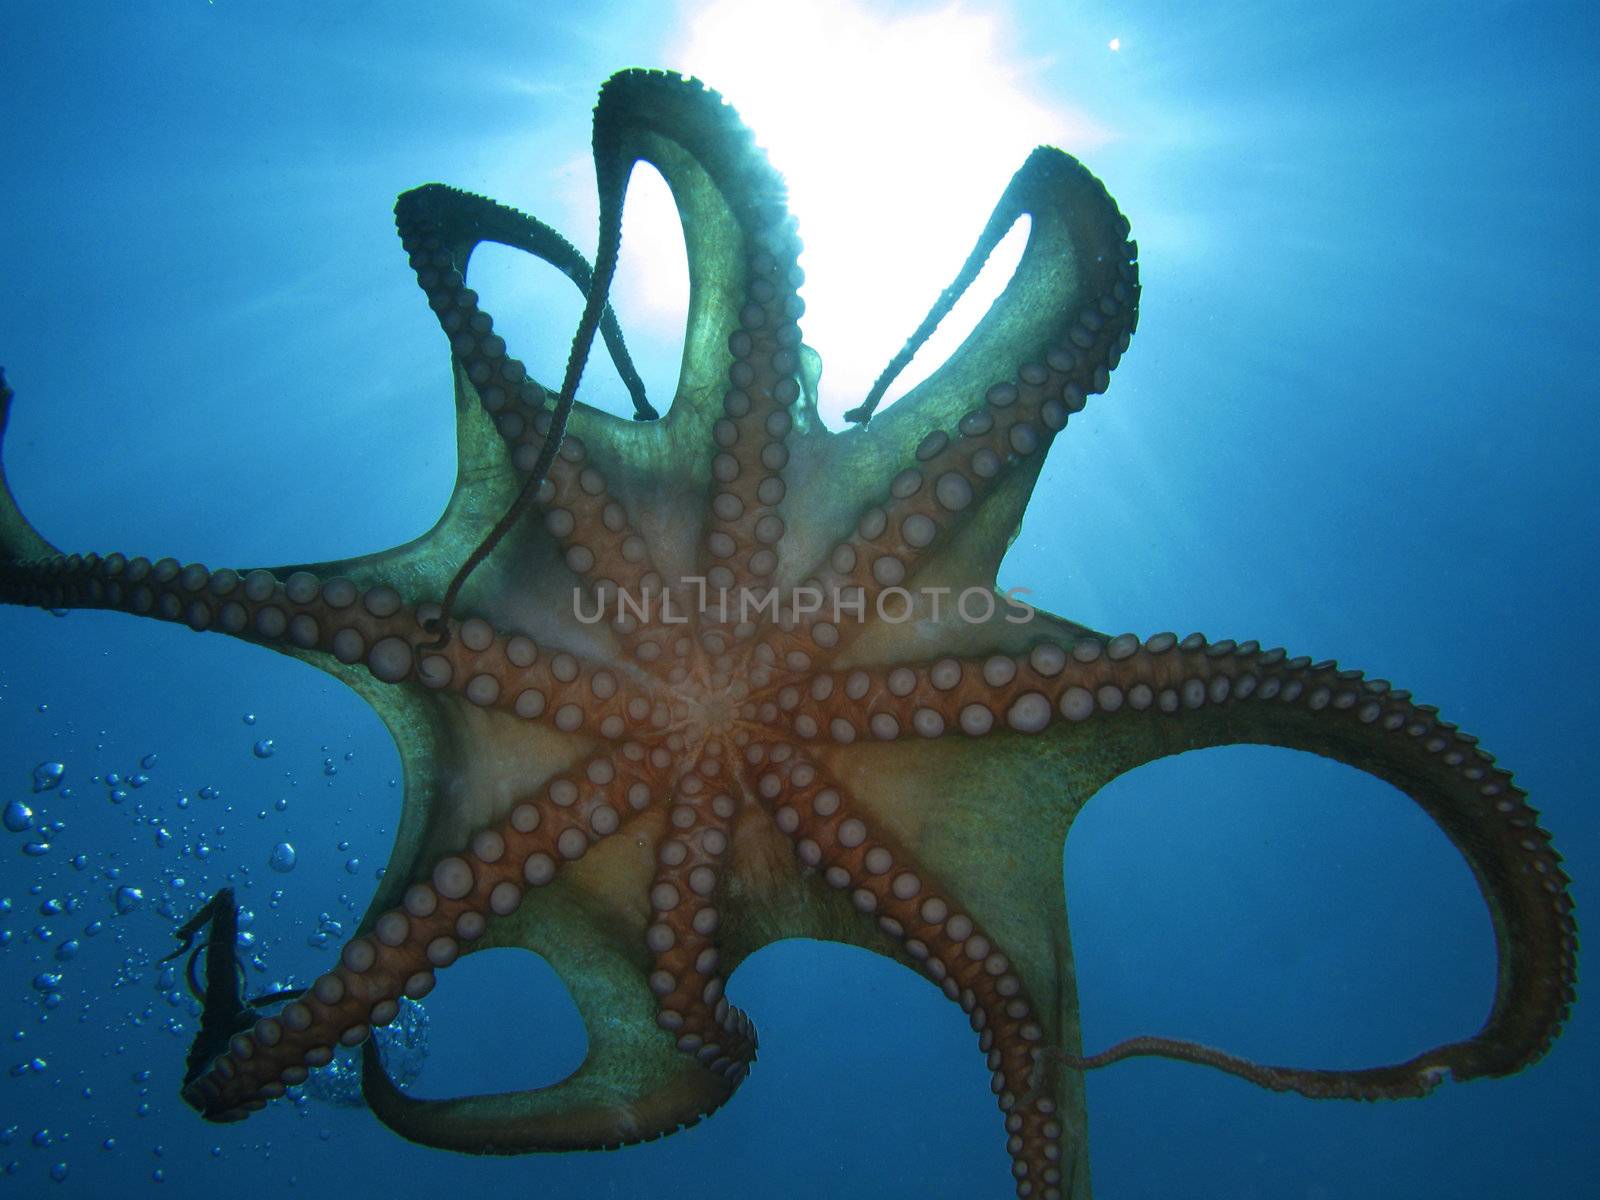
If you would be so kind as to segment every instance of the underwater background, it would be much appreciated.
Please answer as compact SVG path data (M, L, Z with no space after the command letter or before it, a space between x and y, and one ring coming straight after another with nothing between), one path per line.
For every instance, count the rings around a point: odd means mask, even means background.
M1565 856L1584 929L1600 875L1590 770L1600 706L1593 677L1596 499L1597 16L1582 4L662 4L171 3L0 6L0 360L15 391L4 465L22 511L56 545L235 566L322 560L388 547L426 530L448 496L455 461L448 350L404 262L389 212L398 191L437 179L536 213L592 254L595 222L588 119L599 83L626 65L682 68L725 92L789 176L806 251L807 340L824 356L822 413L836 425L958 267L1011 172L1038 140L1081 156L1133 221L1144 287L1140 329L1110 388L1055 446L999 583L1106 633L1202 630L1358 666L1438 705L1516 772ZM1001 1124L964 1016L910 971L853 948L795 941L761 951L728 984L762 1033L760 1062L728 1106L692 1130L616 1153L474 1159L410 1145L378 1124L335 1079L231 1127L203 1124L177 1096L195 1013L178 974L159 965L175 926L225 882L239 889L253 994L314 977L368 904L398 813L397 755L373 712L328 677L263 649L115 614L0 610L0 1194L255 1196L512 1192L559 1197L974 1197L1012 1194ZM1089 803L1068 838L1064 866L1087 1049L1146 1032L1194 1039L1263 1061L1337 1067L1393 1061L1476 1030L1494 991L1489 915L1462 858L1404 795L1348 767L1286 751L1234 748L1169 759L1122 778ZM1182 1063L1139 1059L1090 1075L1091 1158L1101 1199L1572 1196L1593 1182L1599 1050L1580 973L1580 1003L1550 1056L1522 1074L1393 1104L1311 1103ZM537 956L490 950L453 967L410 1020L415 1094L443 1096L553 1082L582 1060L584 1031L562 988ZM666 189L643 170L632 194L615 302L652 394L664 408L674 384L687 287ZM472 277L514 348L545 380L558 377L581 297L534 261L485 247ZM903 382L925 375L982 310L970 300ZM597 357L579 396L620 412L622 387ZM1004 283L1004 249L984 278L991 296Z

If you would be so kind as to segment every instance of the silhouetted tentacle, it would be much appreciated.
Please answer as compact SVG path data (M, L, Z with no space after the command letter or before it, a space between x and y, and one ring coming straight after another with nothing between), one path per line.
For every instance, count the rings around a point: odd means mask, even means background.
M849 894L856 911L900 944L908 958L967 1013L992 1074L991 1086L1004 1117L1015 1178L1031 1185L1022 1195L1052 1195L1068 1179L1083 1172L1084 1147L1072 1144L1060 1119L1054 1094L1033 1082L1041 1053L1062 1036L1051 1012L1041 1009L1031 991L1053 989L1055 979L1030 979L979 914L965 908L913 854L873 818L872 810L817 761L781 743L762 747L750 755L750 789L771 801L775 823L791 840L800 863L821 873L826 883Z
M595 157L601 197L601 233L596 262L597 284L608 280L620 248L620 216L631 172L642 161L658 169L671 188L684 222L691 294L682 376L667 430L714 490L699 564L715 590L769 580L777 566L777 545L783 537L783 471L793 438L816 425L801 382L802 365L799 245L782 180L731 107L700 82L664 72L628 70L612 78L603 88L595 116ZM676 636L665 630L663 646Z
M1371 1099L1422 1095L1448 1073L1461 1080L1514 1073L1542 1056L1558 1034L1574 997L1577 939L1566 875L1525 794L1472 738L1385 682L1248 643L1159 634L1143 642L1133 636L1081 638L1071 645L1039 641L1028 654L999 654L845 672L791 705L794 734L820 743L1013 734L1038 737L1054 726L1104 725L1106 748L1121 747L1125 766L1203 746L1250 743L1286 746L1333 758L1389 781L1414 799L1448 836L1473 870L1493 920L1500 965L1493 1007L1482 1029L1470 1039L1434 1048L1402 1063L1348 1072L1259 1065L1209 1048L1164 1038L1140 1038L1075 1063L1088 1067L1136 1055L1164 1055L1215 1066L1265 1086L1312 1096Z
M766 639L779 658L799 652L821 662L843 654L867 623L859 616L840 620L841 608L870 613L887 592L913 583L967 531L992 526L1013 530L1031 484L1053 439L1093 393L1104 392L1138 321L1137 247L1128 240L1129 226L1100 182L1075 160L1056 149L1036 149L1008 186L965 268L853 418L864 421L894 373L903 366L980 269L990 250L1023 215L1032 218L1028 241L1009 285L970 336L941 369L893 406L872 431L880 452L869 459L866 438L842 468L878 482L883 492L859 489L869 501L811 570L810 584L824 602L810 615Z
M250 1033L235 1036L202 1077L184 1091L186 1100L211 1120L235 1120L305 1079L308 1069L328 1063L336 1044L357 1045L366 1039L373 1025L386 1025L397 1016L401 995L419 999L433 989L436 971L452 964L467 945L482 937L491 919L509 916L520 907L525 891L550 885L561 866L581 858L595 841L617 832L623 822L610 793L593 782L598 778L625 794L636 788L649 792L648 767L623 761L620 771L609 754L597 757L581 770L560 774L498 822L474 834L469 852L441 857L427 879L410 885L402 904L379 915L369 929L344 946L338 966L317 980L304 998L288 1005L279 1016L258 1021Z
M492 334L493 320L464 285L473 251L485 240L528 252L555 267L587 295L593 276L588 262L560 233L536 218L482 196L434 183L401 194L396 204L396 221L417 276L469 376L491 414L517 410L519 400L538 410L544 402L543 389L532 383L523 364L507 355L504 341ZM658 419L628 351L614 311L607 303L600 316L600 330L618 372L630 394L638 420Z

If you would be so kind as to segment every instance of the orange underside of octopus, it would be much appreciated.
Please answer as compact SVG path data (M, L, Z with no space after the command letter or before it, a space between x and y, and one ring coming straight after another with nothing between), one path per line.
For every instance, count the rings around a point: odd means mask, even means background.
M1574 994L1576 938L1565 874L1522 793L1474 740L1385 682L1246 642L1103 635L998 595L994 579L1051 441L1107 382L1135 330L1139 286L1129 227L1097 179L1061 151L1036 150L1009 184L967 265L841 433L816 417L817 358L801 339L799 245L780 179L717 94L679 76L634 70L609 81L595 113L602 231L594 270L552 230L519 212L434 184L404 195L396 209L401 240L455 356L460 471L450 505L434 530L401 548L349 561L236 571L114 555L60 555L3 498L0 600L51 607L108 607L232 635L299 657L341 678L371 702L394 732L407 778L392 864L359 933L302 997L238 1035L184 1094L210 1120L242 1119L395 1016L401 996L424 997L456 957L487 946L521 946L543 954L568 985L590 1032L589 1057L567 1081L522 1093L417 1101L392 1085L368 1042L363 1088L378 1117L415 1141L477 1153L605 1147L658 1136L696 1121L730 1097L757 1056L753 1024L722 995L727 974L760 946L790 935L854 942L904 962L960 1004L988 1061L1019 1197L1089 1196L1083 1070L1136 1053L1182 1057L1315 1098L1421 1096L1443 1078L1509 1074L1539 1058L1557 1035ZM1283 745L1333 757L1391 781L1425 809L1471 864L1493 916L1501 967L1488 1019L1474 1036L1392 1065L1349 1071L1258 1065L1191 1043L1147 1037L1083 1058L1061 875L1062 844L1075 813L1102 784L1144 762L1197 747L1243 742ZM664 175L683 218L692 292L681 379L663 418L644 401L606 302L629 173L644 161ZM523 248L566 272L588 298L562 387L547 392L509 352L465 281L471 250L485 240ZM879 397L1012 225L1027 217L1028 241L1010 284L949 362L868 424ZM597 331L635 393L641 420L626 422L572 401Z

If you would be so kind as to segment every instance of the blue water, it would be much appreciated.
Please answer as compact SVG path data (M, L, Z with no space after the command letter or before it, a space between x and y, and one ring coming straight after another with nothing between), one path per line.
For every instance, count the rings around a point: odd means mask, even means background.
M1594 625L1597 428L1593 394L1598 30L1586 5L1286 6L1231 3L996 7L1008 49L1040 103L1083 110L1117 135L1084 155L1134 222L1146 288L1140 330L1112 387L1056 446L1002 576L1044 606L1106 631L1203 630L1360 666L1438 704L1516 771L1566 855L1582 922L1600 875L1588 756L1599 711L1586 642ZM17 392L5 464L20 505L55 544L227 565L333 558L391 545L425 529L449 494L453 456L446 350L395 243L388 207L404 187L439 178L556 219L582 245L589 107L599 81L621 66L666 63L687 22L674 5L593 2L559 16L526 4L253 6L7 5L0 15L0 357ZM762 951L729 984L762 1029L762 1059L731 1105L695 1130L621 1153L477 1160L398 1140L361 1109L279 1102L241 1126L207 1127L176 1096L192 1015L152 965L177 917L230 879L253 914L260 984L313 974L330 953L307 945L321 914L350 927L368 902L397 811L396 753L372 712L322 675L262 650L118 615L0 610L0 799L32 806L36 830L0 834L0 1024L12 1073L0 1077L0 1185L19 1195L392 1195L973 1197L1011 1194L986 1074L959 1012L907 971L853 949L799 942ZM1188 1037L1270 1061L1347 1066L1395 1060L1477 1029L1494 986L1488 916L1460 857L1402 796L1350 769L1288 752L1226 750L1160 763L1117 781L1088 806L1069 839L1064 863L1088 1046L1148 1031ZM1485 1198L1574 1194L1592 1179L1599 1046L1584 1002L1549 1058L1515 1078L1444 1087L1427 1101L1353 1106L1270 1095L1197 1067L1145 1061L1093 1075L1089 1092L1097 1196ZM440 977L421 1089L432 1096L552 1081L582 1057L573 1008L536 959L486 953ZM544 287L548 307L520 315L523 358L558 363L578 301L504 266L504 289ZM860 194L861 221L882 224L961 162L958 144L897 195ZM824 64L787 62L782 8L751 50L805 89L825 79ZM674 344L634 338L655 394L670 395ZM931 250L957 262L976 228L957 228ZM65 764L58 788L31 794L36 764ZM266 865L285 840L299 852L292 873ZM864 330L888 357L907 330ZM126 885L144 901L120 915L113 898ZM23 852L54 821L46 855Z

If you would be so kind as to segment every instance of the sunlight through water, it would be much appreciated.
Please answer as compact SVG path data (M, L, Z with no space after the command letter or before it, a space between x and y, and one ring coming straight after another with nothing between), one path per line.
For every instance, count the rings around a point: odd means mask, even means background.
M823 356L822 412L831 423L858 400L957 271L1007 182L1034 146L1047 142L1081 154L1110 139L1110 133L1079 112L1042 105L1027 78L1031 64L1015 55L1003 20L960 5L902 14L851 0L827 0L801 8L765 2L714 0L692 12L680 43L668 48L663 61L711 82L734 103L786 177L804 248L807 339ZM942 362L1003 285L1021 249L1024 222L995 254L963 304L902 378L895 394Z

